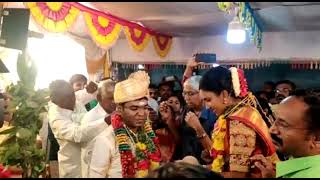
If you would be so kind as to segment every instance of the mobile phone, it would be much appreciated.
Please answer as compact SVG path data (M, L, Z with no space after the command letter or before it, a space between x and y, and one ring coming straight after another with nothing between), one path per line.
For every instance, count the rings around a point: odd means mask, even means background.
M195 61L199 62L210 63L216 63L216 54L212 53L199 53L195 55Z

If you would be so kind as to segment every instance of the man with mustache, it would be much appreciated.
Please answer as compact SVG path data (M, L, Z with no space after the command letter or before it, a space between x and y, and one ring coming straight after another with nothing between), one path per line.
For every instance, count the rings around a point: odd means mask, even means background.
M277 104L278 104L284 99L290 95L291 95L291 94L296 88L296 84L289 80L283 80L276 83L276 92L275 96Z
M269 160L261 155L258 155L251 158L254 165L260 169L263 177L302 178L302 177L311 178L320 177L320 124L319 120L320 102L320 97L315 95L312 93L304 91L299 91L282 101L276 111L276 120L270 129L270 132L274 143L278 151L290 157L289 160L276 163L276 168L271 164Z

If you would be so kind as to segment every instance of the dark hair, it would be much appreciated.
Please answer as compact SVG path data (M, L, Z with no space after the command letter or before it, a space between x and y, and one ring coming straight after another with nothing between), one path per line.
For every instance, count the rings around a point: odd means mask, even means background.
M272 89L276 88L275 87L275 83L272 81L266 81L265 80L264 85L268 85L272 86Z
M214 67L210 69L203 75L201 81L200 79L200 84L199 89L213 92L218 95L221 94L222 91L225 90L234 97L235 96L234 93L233 86L232 82L231 71L224 67L220 66L216 67Z
M224 178L218 174L211 171L209 169L205 168L200 165L194 165L182 162L171 162L165 164L151 172L150 172L146 178Z
M72 86L75 82L79 81L82 81L86 83L87 83L87 79L84 75L80 74L75 74L70 78L69 82Z
M157 85L153 84L150 84L148 88L151 89L158 89Z
M319 115L320 109L320 97L314 93L310 91L302 90L296 90L292 95L303 100L304 103L308 105L308 108L306 112L305 113L306 118L308 122L308 127L311 132L320 132L320 123L319 118L320 120L320 113Z
M172 90L173 91L175 83L174 85L174 81L164 81L160 82L160 84L158 86L159 90L161 86L169 86Z
M295 83L289 80L280 80L282 81L278 81L276 84L276 86L277 86L281 84L287 84L291 86L292 90L295 90L296 88L296 87Z
M56 81L52 81L49 86L50 96L52 102L57 103L62 98L61 95L68 93L68 88L70 91L70 93L72 93L74 92L72 87L67 81L63 80L54 80Z
M174 91L173 93L168 99L171 97L177 97L180 103L181 107L181 108L186 104L181 92L179 91Z
M269 118L270 115L274 120L275 118L272 111L271 107L269 105L268 101L264 99L257 97L257 100L260 105L262 109L261 110L259 106L257 109L265 122L268 127L269 128L270 128L272 124L270 123L268 118ZM268 111L266 115L264 114L264 110L267 109Z

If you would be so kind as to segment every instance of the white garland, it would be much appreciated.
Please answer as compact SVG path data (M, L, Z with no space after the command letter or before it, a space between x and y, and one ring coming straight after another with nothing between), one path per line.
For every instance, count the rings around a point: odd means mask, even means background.
M240 82L238 72L236 67L232 67L228 69L231 71L232 82L234 91L236 97L239 97L241 91L240 86Z

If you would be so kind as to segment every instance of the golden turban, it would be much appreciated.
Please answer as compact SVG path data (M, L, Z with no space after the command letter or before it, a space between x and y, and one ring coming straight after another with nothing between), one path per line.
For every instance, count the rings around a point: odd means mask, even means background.
M150 78L148 74L144 71L138 71L131 74L130 75L128 79L120 82L115 85L114 96L114 102L118 104L119 104L140 99L144 97L149 97L149 90Z

